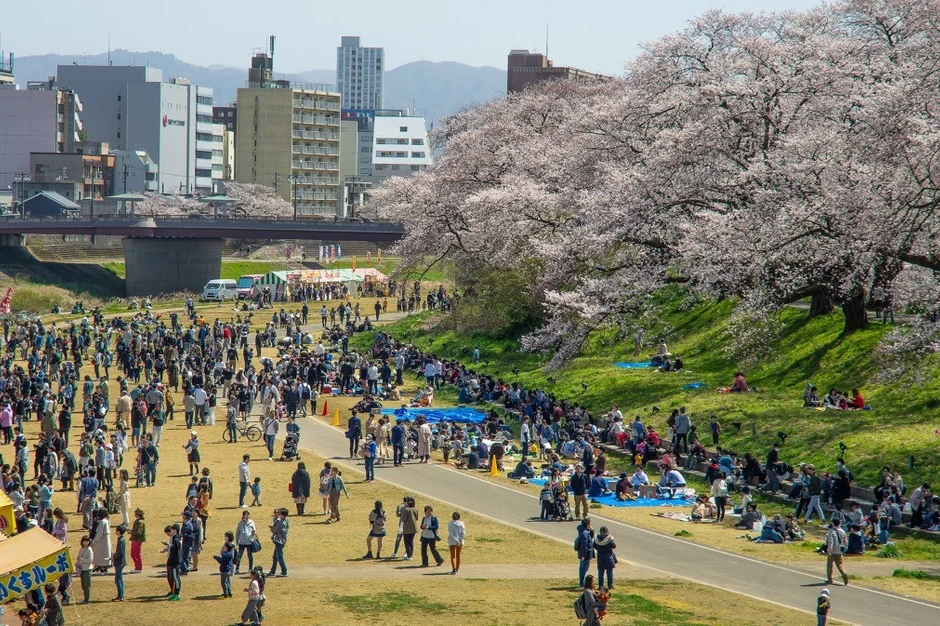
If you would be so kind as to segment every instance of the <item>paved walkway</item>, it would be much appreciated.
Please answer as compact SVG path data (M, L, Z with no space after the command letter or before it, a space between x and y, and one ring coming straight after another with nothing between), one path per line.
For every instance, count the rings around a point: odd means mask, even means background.
M594 526L607 525L617 540L622 561L630 562L629 577L664 575L716 587L808 613L814 612L815 600L823 585L825 562L820 560L818 572L801 571L797 568L724 552L603 517L596 509L591 509ZM399 487L409 493L438 500L463 511L469 511L530 532L571 545L575 534L575 525L571 523L538 521L539 502L535 496L495 484L471 473L436 464L419 465L410 463L398 468L388 465L376 465L376 478ZM830 617L848 623L866 625L937 623L940 618L940 606L865 587L830 585L835 607ZM342 430L315 418L304 420L300 446L345 467L363 471L362 462L336 456L349 449ZM573 557L570 569L556 568L552 575L576 577L577 564ZM351 496L356 498L355 487L351 485ZM632 569L636 566L646 571L637 573ZM847 562L849 574L853 564Z

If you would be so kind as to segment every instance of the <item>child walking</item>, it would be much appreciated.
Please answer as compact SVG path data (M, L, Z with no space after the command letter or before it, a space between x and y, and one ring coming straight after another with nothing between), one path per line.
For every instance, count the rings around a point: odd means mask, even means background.
M831 607L830 594L829 589L823 589L817 599L817 607L816 611L817 615L817 626L826 626L828 613Z
M251 506L262 506L261 497L262 488L261 487L261 477L255 477L253 483L250 488L252 493L253 499Z
M131 573L140 573L142 569L142 558L141 551L142 545L146 540L146 533L145 514L142 509L138 508L134 510L135 519L130 533L131 547L131 557L134 564L134 568Z

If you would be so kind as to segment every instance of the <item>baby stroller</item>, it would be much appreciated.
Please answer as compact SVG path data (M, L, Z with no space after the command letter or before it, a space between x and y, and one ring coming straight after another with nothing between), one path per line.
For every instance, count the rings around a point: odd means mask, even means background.
M570 507L566 490L558 490L555 495L554 504L554 510L553 519L557 521L570 521L574 520Z
M299 450L299 440L300 436L299 429L288 433L285 439L281 457L280 458L285 461L298 460L300 459Z

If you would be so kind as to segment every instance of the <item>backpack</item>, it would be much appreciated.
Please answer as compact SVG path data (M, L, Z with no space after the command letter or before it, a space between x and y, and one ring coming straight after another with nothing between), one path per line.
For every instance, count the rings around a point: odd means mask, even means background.
M580 533L575 540L574 543L573 547L576 552L580 552L581 548L582 540L582 536Z
M586 619L587 615L587 605L586 598L583 592L573 603L574 612L577 619L581 620Z

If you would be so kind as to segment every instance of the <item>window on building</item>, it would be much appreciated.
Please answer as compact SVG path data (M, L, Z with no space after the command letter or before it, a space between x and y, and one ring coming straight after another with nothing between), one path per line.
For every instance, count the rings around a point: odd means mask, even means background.
M117 118L119 121L122 117L120 112L118 113L117 114Z
M423 139L412 139L411 141L411 145L419 146L424 145L424 143Z
M400 166L396 164L397 165L392 165L391 168L393 171L397 171L400 170Z
M367 157L361 157L360 160L361 163L366 163L366 164L370 162L370 159Z
M121 139L121 133L119 130L117 133L117 138Z
M370 153L371 151L371 149L367 146L362 146L360 150L363 153Z
M425 157L425 153L423 152L412 152L411 155L412 158L423 158Z
M408 127L406 126L401 126L400 128L400 132L408 132Z
M119 93L117 96L117 101L119 101L119 103L122 99L122 97Z
M411 171L419 171L421 170L421 166L417 165L412 165L411 167Z
M362 175L369 175L371 172L369 168L360 168L359 173Z

